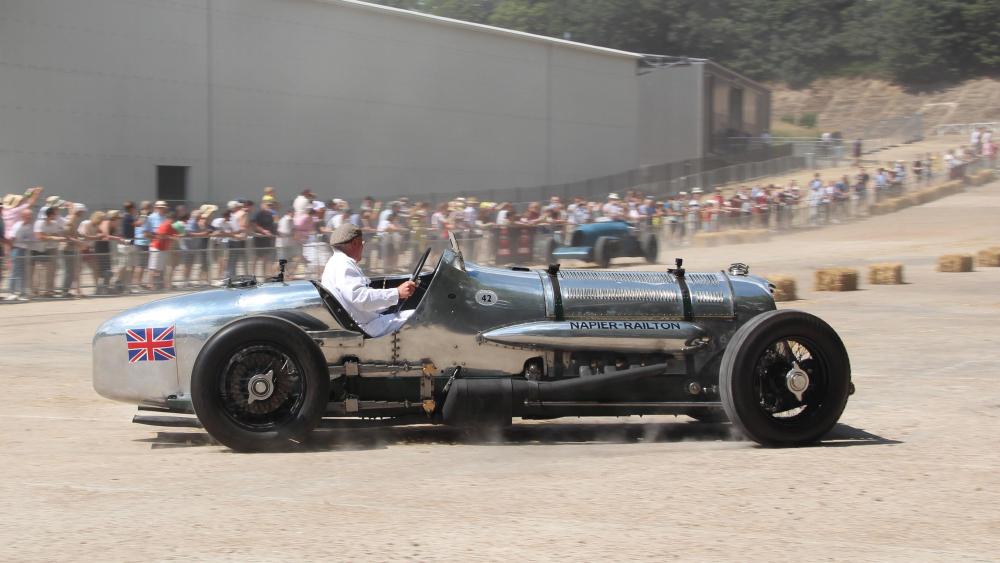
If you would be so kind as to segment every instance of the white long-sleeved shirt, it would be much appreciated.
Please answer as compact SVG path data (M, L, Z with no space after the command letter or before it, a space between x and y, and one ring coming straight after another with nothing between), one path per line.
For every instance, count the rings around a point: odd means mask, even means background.
M369 287L369 280L354 260L341 251L334 250L333 254L326 264L320 283L336 297L356 322L372 337L380 336L398 329L413 312L408 310L402 314L380 314L379 312L398 303L399 297L397 289L377 289Z

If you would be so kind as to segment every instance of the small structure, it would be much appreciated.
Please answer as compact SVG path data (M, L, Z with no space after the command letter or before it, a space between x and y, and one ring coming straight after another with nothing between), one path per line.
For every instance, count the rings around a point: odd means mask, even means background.
M969 272L973 271L973 256L970 254L953 254L939 257L937 270L940 272Z
M766 276L766 278L774 287L773 297L776 302L793 301L798 299L796 281L792 276L780 274Z
M882 263L869 266L869 283L876 285L894 285L903 283L903 265L900 263Z
M983 267L1000 267L1000 246L996 246L981 250L977 253L976 260L976 265Z
M820 291L853 291L858 289L858 271L850 268L826 268L815 271L815 290Z

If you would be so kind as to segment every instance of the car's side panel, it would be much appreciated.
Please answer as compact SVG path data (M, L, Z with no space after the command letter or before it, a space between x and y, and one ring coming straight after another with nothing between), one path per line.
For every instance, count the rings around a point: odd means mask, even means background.
M478 333L491 328L546 318L545 300L539 271L526 272L482 267L469 263L465 273L461 270L452 253L447 251L426 295L407 324L397 334L396 361L414 363L429 358L441 372L460 365L468 374L503 375L521 372L525 360L537 354L511 348L480 345L475 338Z
M112 399L131 402L146 401L161 401L171 396L187 396L190 392L190 377L196 358L207 340L222 327L235 319L256 314L266 314L281 317L312 330L327 330L340 328L323 303L315 288L309 282L294 282L287 284L266 284L254 287L213 290L163 299L131 309L107 321L98 329L93 346L93 385L98 394ZM173 327L174 359L166 360L129 362L126 340L127 330Z

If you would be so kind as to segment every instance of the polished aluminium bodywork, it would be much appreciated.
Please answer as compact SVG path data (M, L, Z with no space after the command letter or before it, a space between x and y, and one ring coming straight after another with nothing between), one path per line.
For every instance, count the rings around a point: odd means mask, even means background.
M374 339L346 327L327 304L321 289L307 281L265 283L246 287L228 287L168 298L130 309L108 320L98 329L93 342L93 382L96 391L106 398L140 404L175 407L190 401L192 369L204 345L217 331L237 320L260 314L286 319L307 333L319 346L334 382L342 382L331 396L330 415L364 415L364 401L393 401L408 408L417 404L430 413L428 388L439 391L460 370L465 378L542 378L581 377L600 370L612 372L612 364L573 359L573 354L612 353L657 358L642 365L665 361L665 374L678 375L676 389L710 389L717 378L718 360L734 331L752 317L775 308L768 283L760 277L722 273L629 272L486 267L464 262L456 247L444 251L434 271L421 276L423 286L410 319L398 332ZM124 342L127 329L174 326L176 361L129 363ZM698 402L717 404L717 397L706 391L692 397L685 390L676 405ZM393 287L405 278L373 279L373 286ZM363 385L351 387L345 383L353 378Z

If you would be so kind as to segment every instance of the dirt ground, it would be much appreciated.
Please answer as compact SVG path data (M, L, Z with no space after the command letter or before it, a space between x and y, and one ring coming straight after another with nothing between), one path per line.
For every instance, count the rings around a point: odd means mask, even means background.
M715 270L735 261L747 262L755 273L782 273L796 276L802 301L782 304L819 314L841 333L850 351L856 388L839 425L820 446L791 449L763 449L734 435L727 424L700 424L683 417L551 421L517 426L493 442L475 442L448 428L324 429L314 452L239 455L213 444L197 429L158 429L129 423L136 408L102 399L90 388L90 342L95 327L106 318L151 296L0 306L0 371L9 397L0 415L0 560L72 560L139 561L188 559L232 561L315 560L837 560L995 560L1000 557L1000 400L1000 267L956 275L934 272L935 256L1000 245L1000 182L892 215L773 239L767 244L695 249L664 249L663 257L684 256L690 270ZM828 265L860 267L887 259L905 263L906 286L870 286L849 294L812 292L811 270Z

